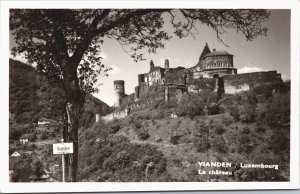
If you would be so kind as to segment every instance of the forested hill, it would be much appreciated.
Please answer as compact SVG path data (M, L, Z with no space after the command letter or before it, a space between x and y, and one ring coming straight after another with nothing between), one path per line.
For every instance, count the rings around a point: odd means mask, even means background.
M27 124L36 123L41 118L46 118L61 121L62 116L64 93L60 87L52 84L46 77L38 73L35 68L16 60L10 59L9 62L9 102L10 122L17 124ZM110 112L110 107L105 103L91 95L87 95L86 97L84 109L81 119L81 125L88 125L95 117L95 112L104 115Z

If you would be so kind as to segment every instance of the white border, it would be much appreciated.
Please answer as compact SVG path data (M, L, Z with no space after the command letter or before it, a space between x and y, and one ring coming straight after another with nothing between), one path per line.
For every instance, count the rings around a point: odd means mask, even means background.
M1 142L0 140L2 158L0 167L1 177L1 185L0 186L1 192L11 192L15 193L22 192L82 192L105 191L160 191L191 190L241 190L264 189L295 189L299 188L299 108L299 55L300 51L299 47L300 43L299 39L300 35L299 30L300 19L299 10L299 1L295 0L282 0L278 1L272 0L253 0L249 1L245 0L201 0L196 1L190 0L185 1L173 0L147 0L139 1L131 0L101 1L10 1L6 0L1 2L1 8L0 13L1 23L1 54L0 89L1 93L0 108L1 106L0 116L1 120L0 124ZM9 8L98 8L96 7L107 8L229 8L252 8L275 9L291 9L291 103L291 129L290 178L290 182L218 182L214 183L210 182L201 182L147 183L10 183L8 175L8 111L9 100L8 102L9 74L8 68L9 60L9 28L8 24L9 12Z

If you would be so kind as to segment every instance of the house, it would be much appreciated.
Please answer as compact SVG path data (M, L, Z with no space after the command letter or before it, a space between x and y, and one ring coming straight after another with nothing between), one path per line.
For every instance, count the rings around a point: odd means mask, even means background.
M13 157L20 157L22 155L18 152L16 151L10 156Z

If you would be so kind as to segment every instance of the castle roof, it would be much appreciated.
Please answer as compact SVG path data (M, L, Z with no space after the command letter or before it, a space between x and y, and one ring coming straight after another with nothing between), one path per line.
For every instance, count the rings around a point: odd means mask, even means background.
M199 62L198 62L200 65L200 60L202 60L204 56L205 56L210 53L211 53L211 52L208 46L208 43L206 43L205 47L204 47L199 59Z
M218 50L220 51L214 51L205 55L203 58L209 57L212 56L220 56L223 55L221 56L228 55L232 56L232 54L229 54L227 51L223 50Z

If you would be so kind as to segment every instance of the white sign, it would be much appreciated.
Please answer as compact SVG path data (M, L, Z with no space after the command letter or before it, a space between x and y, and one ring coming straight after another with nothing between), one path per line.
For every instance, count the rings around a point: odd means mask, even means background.
M73 143L56 143L58 144L53 144L53 154L66 154L73 153Z

